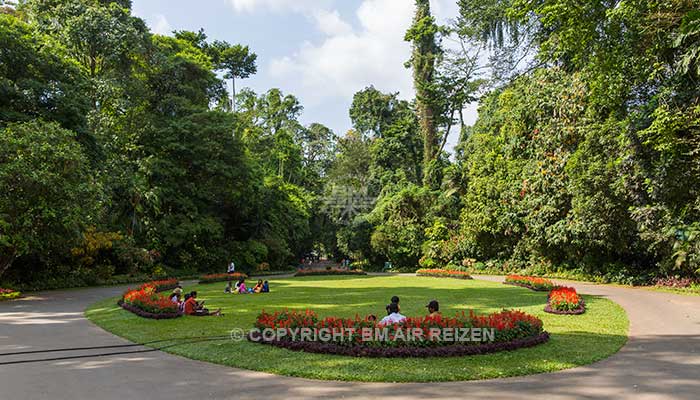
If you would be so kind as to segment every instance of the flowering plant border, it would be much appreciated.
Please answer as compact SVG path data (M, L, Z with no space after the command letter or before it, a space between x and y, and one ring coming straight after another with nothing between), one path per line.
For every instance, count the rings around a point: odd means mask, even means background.
M479 345L455 345L435 347L374 347L357 345L351 346L345 346L332 343L279 340L264 340L257 342L294 351L301 351L310 353L327 354L356 357L387 358L412 358L468 356L515 350L535 346L547 342L551 336L546 331L534 336L515 340L508 342L496 342Z
M551 314L564 315L579 315L585 313L586 309L585 303L582 297L578 294L574 288L561 286L553 289L548 295L548 299L544 311ZM557 304L565 303L566 305L563 309L557 306Z
M141 288L145 285L153 285L156 292L161 292L171 290L177 287L179 283L179 280L175 278L168 278L168 279L153 281L147 283L140 286Z
M409 317L401 323L383 324L357 315L353 318L328 317L320 319L313 310L302 311L278 311L274 313L261 312L256 319L255 328L246 336L249 341L285 348L290 350L363 357L438 357L482 354L533 346L548 341L549 335L543 328L541 319L518 310L507 310L485 315L478 315L470 311L468 315L463 312L454 318L439 316ZM478 331L478 337L474 339L474 331ZM471 340L465 332L472 332ZM463 336L454 335L458 330Z
M20 297L22 293L18 291L13 289L4 288L0 288L0 301L7 301L16 299Z
M295 277L314 276L321 276L328 275L332 276L353 275L358 276L367 275L366 271L358 270L343 270L339 269L323 270L307 270L299 269L294 275Z
M172 303L167 295L159 294L162 292L176 287L178 283L177 279L168 279L165 280L149 282L141 285L136 289L130 289L125 292L117 304L122 308L144 318L157 319L168 319L178 317L182 315L176 304Z
M130 304L126 303L122 300L119 300L118 305L122 308L135 314L140 317L152 319L170 319L177 318L183 316L182 312L170 313L154 313L148 312Z
M550 291L556 287L553 281L545 278L526 276L514 275L508 275L505 279L504 284L522 287L527 288L534 291Z
M199 277L199 284L206 284L231 281L236 281L241 278L248 279L248 275L244 273L239 272L235 272L230 274L226 273L215 274L203 275Z
M427 269L423 268L416 271L416 276L446 278L461 279L466 280L473 279L469 273L462 271L455 270L435 269Z

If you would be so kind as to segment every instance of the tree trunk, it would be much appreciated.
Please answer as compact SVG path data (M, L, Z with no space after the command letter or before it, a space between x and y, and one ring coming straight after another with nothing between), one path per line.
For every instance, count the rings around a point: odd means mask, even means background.
M7 252L3 252L0 256L0 277L9 269L16 257L16 251L14 248L10 248Z
M232 79L232 112L236 113L236 94L235 81L235 77L230 78Z
M452 122L454 118L455 111L453 108L450 113L450 117L446 130L442 139L442 142L438 151L437 154L441 154L444 149L448 140L452 126Z
M413 23L407 34L406 39L412 42L413 48L411 62L413 73L414 86L416 93L416 106L421 133L424 141L423 168L423 186L429 186L433 176L432 166L439 153L440 143L435 119L437 115L436 109L435 95L429 86L433 84L437 54L441 51L437 42L435 31L424 24L435 24L431 19L430 2L426 0L416 0L416 11Z
M434 111L431 105L419 100L417 106L418 109L419 123L421 130L424 144L423 165L423 182L425 186L428 186L431 181L433 173L432 166L433 162L437 157L440 144L437 135L437 131L434 120Z

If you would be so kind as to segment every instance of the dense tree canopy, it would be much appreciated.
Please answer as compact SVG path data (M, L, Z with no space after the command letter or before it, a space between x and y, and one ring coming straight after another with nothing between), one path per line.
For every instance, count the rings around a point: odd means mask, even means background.
M0 14L0 83L1 177L2 185L0 247L1 275L22 282L48 275L45 286L62 286L94 282L95 277L108 277L110 271L118 273L151 273L221 270L232 258L242 270L253 269L263 262L282 270L313 246L314 205L330 165L335 134L321 124L303 125L297 121L302 108L297 99L274 88L261 96L246 90L234 99L241 108L232 114L226 87L216 73L224 71L224 78L245 78L256 72L255 55L247 46L216 40L210 42L204 32L176 32L173 37L150 34L142 20L131 16L129 1L51 0L29 0ZM85 262L88 246L91 262Z
M247 88L229 93L225 79L244 79L257 72L257 56L248 46L210 37L203 31L174 31L170 37L150 33L143 20L131 15L131 1L87 0L26 0L0 10L0 279L49 286L88 284L119 274L174 274L221 270L232 259L245 271L261 267L284 270L313 249L333 259L350 258L366 269L380 268L387 262L402 270L415 270L418 266L591 275L624 282L644 282L663 275L699 276L700 267L700 3L696 0L651 0L572 2L561 0L457 0L458 12L447 27L438 25L427 0L415 1L415 17L405 35L413 50L405 65L413 70L415 100L377 90L371 83L356 93L348 112L353 128L340 136L320 123L302 124L300 99L275 87L258 94ZM480 101L477 123L467 127L464 111L467 104ZM460 141L451 156L447 138L457 133Z

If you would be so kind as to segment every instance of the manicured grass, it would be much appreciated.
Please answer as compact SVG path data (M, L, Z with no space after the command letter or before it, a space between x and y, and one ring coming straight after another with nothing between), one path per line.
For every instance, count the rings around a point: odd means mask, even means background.
M696 287L682 288L676 288L656 286L645 286L644 289L649 290L676 294L690 296L700 296L700 288Z
M326 277L283 278L270 280L272 293L253 295L225 295L222 283L189 287L185 290L197 290L210 309L222 307L225 317L186 317L170 320L149 320L138 317L116 306L116 298L104 300L90 306L86 313L90 320L107 330L137 343L148 343L165 351L191 358L237 367L286 375L322 379L396 382L469 380L523 375L560 370L597 361L617 352L627 340L628 320L621 306L606 299L584 295L588 312L579 316L563 316L547 314L543 310L548 294L487 281L425 278L406 276ZM227 337L232 328L251 329L260 310L299 309L313 308L321 316L383 315L385 305L393 294L400 296L402 314L416 316L426 314L425 304L431 299L439 299L443 315L453 315L458 311L473 309L478 313L494 312L506 308L518 309L539 316L552 336L549 342L536 347L486 355L449 358L399 359L356 358L296 352L245 341L237 342L229 339L207 340L202 338L219 336Z

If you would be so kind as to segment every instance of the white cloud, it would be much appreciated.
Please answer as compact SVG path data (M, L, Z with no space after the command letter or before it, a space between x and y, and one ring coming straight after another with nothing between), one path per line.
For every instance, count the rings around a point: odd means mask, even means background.
M313 10L313 16L316 22L318 30L329 36L350 34L352 31L352 26L343 20L337 10L330 11L324 10Z
M154 14L155 21L151 24L151 28L154 33L162 35L166 35L171 33L172 28L167 19L164 15L160 14Z
M371 84L384 91L399 91L406 97L411 97L412 89L410 73L403 65L410 55L410 45L402 40L405 32L411 22L413 11L413 3L405 0L364 0L355 13L360 24L354 31L347 22L342 20L337 12L326 12L325 16L332 15L333 22L319 27L327 36L318 44L306 42L292 55L272 60L269 69L270 74L277 80L289 82L293 85L292 91L299 94L306 101L320 103L331 97L342 97L349 100L355 92Z
M317 40L304 42L291 54L273 59L264 69L268 82L298 96L309 114L304 119L323 122L326 118L337 119L346 114L355 93L370 85L384 92L399 92L402 99L412 99L414 95L411 72L403 66L410 57L411 45L404 41L405 32L410 25L414 14L414 2L410 0L362 0L355 12L356 21L342 15L338 11L323 6L319 0L304 1L268 0L227 0L232 3L247 4L242 10L251 11L263 6L269 10L297 12L311 18L323 36ZM454 0L432 0L433 11L440 23L446 23L446 17L453 18L458 14ZM471 123L476 115L476 104L466 109L465 118ZM342 125L330 124L338 133L350 127L346 116ZM458 139L458 133L453 129L448 148L452 147ZM339 108L346 111L337 114Z
M233 8L238 13L246 12L250 13L261 10L275 11L276 12L289 10L299 12L315 9L326 4L327 0L226 0Z

